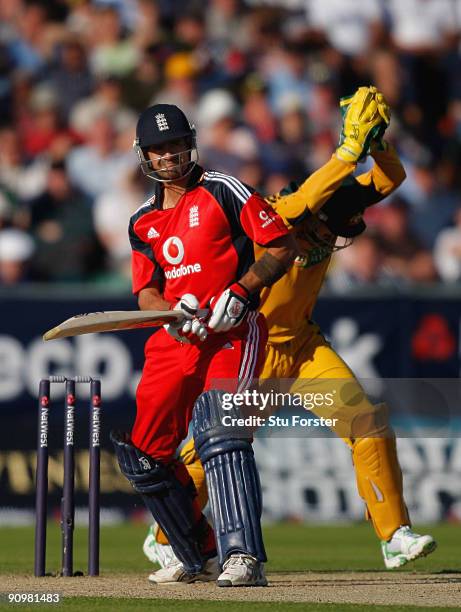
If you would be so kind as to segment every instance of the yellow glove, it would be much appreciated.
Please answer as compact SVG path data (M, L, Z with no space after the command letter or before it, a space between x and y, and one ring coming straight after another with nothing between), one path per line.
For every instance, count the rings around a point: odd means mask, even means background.
M380 141L390 121L390 109L381 93L374 87L361 87L351 96L341 99L340 104L343 120L340 139L335 155L344 162L356 163L367 156L372 140Z

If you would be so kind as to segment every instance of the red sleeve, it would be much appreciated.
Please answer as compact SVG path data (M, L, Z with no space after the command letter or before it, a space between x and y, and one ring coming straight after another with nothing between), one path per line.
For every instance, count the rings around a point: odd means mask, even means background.
M275 239L289 233L281 217L275 211L258 193L254 192L241 209L240 215L240 219L243 230L253 241L262 246L266 245Z
M134 294L138 294L145 287L155 284L159 287L162 285L163 273L156 261L152 250L150 244L142 241L136 233L134 228L134 224L130 222L129 235L132 252L132 290Z
M225 213L234 234L245 233L252 241L264 246L273 240L288 233L282 219L272 207L251 187L243 183L234 177L218 172L210 171L205 174L207 190L212 194Z

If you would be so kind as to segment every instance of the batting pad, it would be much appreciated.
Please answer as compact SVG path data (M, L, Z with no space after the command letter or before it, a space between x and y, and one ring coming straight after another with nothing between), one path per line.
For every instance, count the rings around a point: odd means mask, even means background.
M203 569L204 559L200 551L197 530L201 526L194 523L192 502L195 494L179 482L169 467L156 461L131 444L128 435L118 432L111 432L110 438L113 443L121 471L127 478L135 490L140 493L147 507L166 535L176 555L183 564L186 571L193 574L198 573Z
M262 511L262 501L261 488L251 443L248 439L241 439L233 436L232 429L222 425L222 416L231 414L237 417L237 411L223 411L222 406L222 392L213 390L203 393L196 402L193 415L193 429L196 449L204 466L212 515L213 519L220 563L223 564L230 554L239 552L249 554L261 561L267 560L262 537L260 520Z

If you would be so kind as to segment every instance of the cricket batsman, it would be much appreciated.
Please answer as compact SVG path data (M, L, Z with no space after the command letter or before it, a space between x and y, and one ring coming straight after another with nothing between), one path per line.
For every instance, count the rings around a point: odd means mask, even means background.
M269 333L261 379L296 379L290 392L303 393L327 389L332 382L344 381L329 412L312 410L320 416L337 418L338 425L333 430L350 446L359 493L366 505L366 512L380 541L386 569L396 568L433 551L437 545L431 536L414 534L403 496L402 474L397 457L395 435L389 426L386 405L372 406L351 370L325 339L319 327L310 319L333 252L345 244L336 246L338 235L348 244L366 228L362 215L366 208L380 201L394 191L404 180L405 172L394 148L381 138L390 120L390 110L381 94L373 87L360 87L353 97L341 100L343 123L339 145L329 162L307 179L299 188L292 184L278 194L266 198L296 239L299 254L289 272L271 287L262 289L260 309L267 321ZM174 567L178 562L160 528L153 524L142 547L147 557L162 567L151 576L157 581L171 581ZM202 508L207 499L204 471L192 439L182 450L180 456L194 481ZM374 158L374 166L369 172L353 177L358 162L368 153ZM258 258L264 250L255 244L255 253Z
M179 564L174 571L174 582L217 581L219 586L266 586L263 567L266 557L261 530L261 491L250 439L237 438L231 431L217 437L216 429L222 419L221 390L212 387L212 380L227 379L238 381L235 390L244 390L261 369L267 336L264 316L257 310L261 288L272 285L284 275L296 256L296 243L278 214L259 194L231 176L202 169L198 164L194 129L180 108L160 103L145 110L137 122L135 147L143 172L155 181L154 195L135 212L130 221L129 233L132 250L133 289L141 310L175 310L182 314L180 321L163 327L149 338L145 347L145 362L136 397L137 413L131 433L112 432L111 436L121 471L137 491L168 538ZM192 418L195 439L202 442L201 461L206 465L214 464L219 499L229 509L225 533L214 533L201 511L194 484L184 464L175 459L176 449L186 436ZM260 258L255 258L253 242L266 248ZM199 313L206 308L209 315L206 326ZM220 509L213 506L214 523Z

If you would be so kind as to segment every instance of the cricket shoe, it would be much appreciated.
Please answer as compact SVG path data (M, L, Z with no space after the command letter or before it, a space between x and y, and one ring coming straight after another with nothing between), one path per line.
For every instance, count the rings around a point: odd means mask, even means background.
M217 556L206 561L202 571L196 574L188 573L184 568L183 564L177 559L165 567L149 575L148 579L151 583L158 584L190 583L199 582L206 582L215 581L221 572Z
M178 561L178 560L170 544L161 544L157 542L155 533L156 531L156 522L149 527L148 534L143 544L143 551L147 558L153 563L158 563L163 569L171 563Z
M263 563L259 561L251 555L238 553L240 554L233 554L223 563L223 570L217 581L217 585L221 587L252 586L267 586L267 580L265 576Z
M413 532L409 526L403 526L394 532L393 536L390 541L382 541L381 546L385 565L387 569L392 569L400 567L411 561L425 556L431 553L436 549L437 545L436 541L429 535L420 535Z

